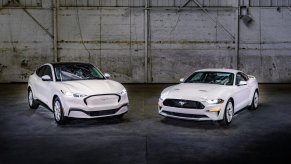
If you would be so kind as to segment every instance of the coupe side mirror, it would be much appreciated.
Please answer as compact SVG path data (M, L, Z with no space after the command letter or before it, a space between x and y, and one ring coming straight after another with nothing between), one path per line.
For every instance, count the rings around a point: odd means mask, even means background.
M183 78L182 77L179 81L181 82L179 83L183 83L185 79Z
M104 73L105 78L108 79L110 78L110 74L106 73Z
M240 81L239 84L239 86L247 85L247 82L245 81Z
M45 75L40 78L44 81L51 81L51 77L49 75Z

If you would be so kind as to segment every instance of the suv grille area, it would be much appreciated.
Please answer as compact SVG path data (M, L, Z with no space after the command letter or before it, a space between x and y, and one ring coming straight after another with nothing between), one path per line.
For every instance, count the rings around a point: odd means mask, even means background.
M166 99L165 101L164 99L163 105L171 107L183 108L194 109L203 109L206 107L203 104L197 101L186 100L176 99Z

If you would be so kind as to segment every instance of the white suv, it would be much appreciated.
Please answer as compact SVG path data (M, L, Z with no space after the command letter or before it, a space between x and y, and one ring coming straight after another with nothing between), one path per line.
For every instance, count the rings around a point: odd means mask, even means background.
M110 75L105 73L104 75L95 67L92 64L85 63L62 62L64 63L48 63L41 66L29 77L28 86L28 101L30 109L36 109L40 105L42 105L53 111L55 120L59 124L64 124L66 120L66 117L85 118L91 118L113 116L122 117L128 110L128 97L127 92L124 86L117 82L109 79Z

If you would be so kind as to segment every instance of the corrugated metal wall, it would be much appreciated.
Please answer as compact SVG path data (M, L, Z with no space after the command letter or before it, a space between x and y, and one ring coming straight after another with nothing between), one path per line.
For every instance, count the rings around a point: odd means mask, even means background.
M89 62L99 67L102 71L111 73L113 79L123 82L144 83L142 82L164 83L177 82L179 78L197 69L209 67L222 68L238 68L257 77L260 82L275 83L291 83L291 77L291 18L291 0L163 0L59 0L59 6L55 8L54 1L48 0L0 0L0 82L26 82L29 75L39 65L56 60L61 61L74 61Z

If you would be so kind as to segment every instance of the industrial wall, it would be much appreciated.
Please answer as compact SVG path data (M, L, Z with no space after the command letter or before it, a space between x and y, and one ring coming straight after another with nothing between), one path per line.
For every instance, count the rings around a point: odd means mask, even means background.
M26 82L29 76L39 65L49 62L61 61L90 62L103 71L111 74L113 79L121 82L138 83L168 83L177 82L182 77L200 68L233 68L242 70L257 77L260 83L291 83L291 0L158 0L33 0L0 0L0 82Z

